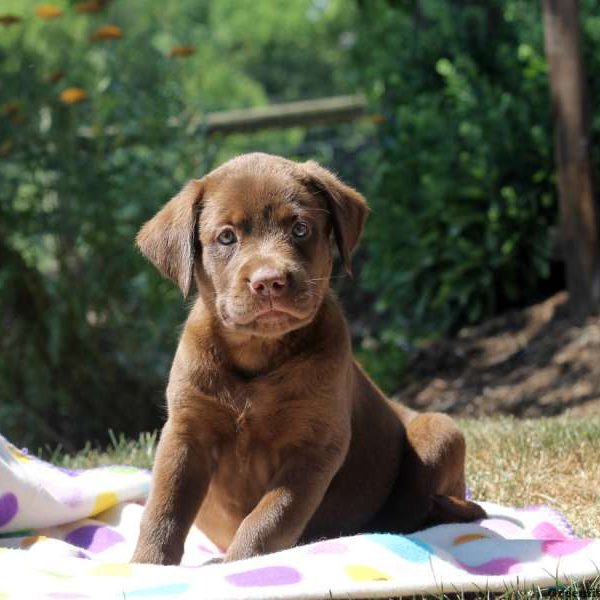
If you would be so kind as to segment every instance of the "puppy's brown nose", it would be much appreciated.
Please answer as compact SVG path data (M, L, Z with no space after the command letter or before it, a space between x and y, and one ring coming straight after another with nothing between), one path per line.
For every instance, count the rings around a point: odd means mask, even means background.
M263 296L269 295L274 297L279 296L283 293L287 283L287 278L286 274L272 268L262 267L253 273L249 282L250 287L253 293Z

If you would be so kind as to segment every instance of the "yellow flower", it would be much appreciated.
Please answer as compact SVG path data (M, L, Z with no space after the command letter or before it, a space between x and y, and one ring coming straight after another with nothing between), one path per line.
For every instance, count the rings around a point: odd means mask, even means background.
M71 87L63 90L60 95L60 99L63 103L68 104L73 104L81 102L87 99L88 96L86 91L84 89L76 87Z
M117 26L113 25L106 25L97 29L90 37L90 41L93 42L104 40L110 40L119 39L123 37L123 32L121 28Z
M60 8L53 4L42 4L37 6L35 10L35 14L40 18L48 20L56 18L62 16L63 12Z
M5 15L0 15L0 24L5 25L3 26L9 27L16 24L21 22L22 18L16 15L4 14Z
M93 13L100 12L104 7L104 2L97 0L90 0L88 1L78 2L75 6L75 12L80 14L89 13Z
M194 54L196 50L194 46L179 46L171 49L168 56L172 58L177 57L188 57L193 54Z

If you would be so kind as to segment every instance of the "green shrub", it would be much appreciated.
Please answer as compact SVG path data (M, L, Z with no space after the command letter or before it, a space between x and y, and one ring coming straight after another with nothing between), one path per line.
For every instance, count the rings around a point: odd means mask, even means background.
M542 280L548 276L550 255L549 228L556 220L550 109L539 7L527 1L447 2L427 1L398 3L373 2L365 10L362 60L374 104L386 118L379 135L381 159L376 182L371 192L372 215L368 240L371 257L364 273L370 285L379 291L379 309L388 312L398 336L411 338L445 333L494 314L500 306L522 305L533 300Z
M386 344L408 349L419 339L437 337L506 309L530 304L561 281L547 282L551 263L550 229L557 221L551 111L544 50L540 4L522 0L458 1L417 0L392 2L376 0L363 4L356 58L374 107L385 119L379 130L379 165L369 193L373 212L368 229L369 258L364 273L366 285L377 292L383 326L374 332L377 341L367 353L388 381L399 381L403 368L396 357L387 359ZM581 1L585 59L591 96L593 136L600 130L600 114L595 108L600 92L600 80L592 75L600 69L600 21L595 0ZM594 150L595 165L600 166L598 151Z
M293 3L268 0L249 2L187 0L171 4L156 0L137 0L109 3L97 14L78 14L71 3L56 1L63 14L52 19L39 18L30 0L6 0L1 11L23 18L4 30L0 44L0 154L2 174L0 184L0 432L20 444L63 444L68 450L89 440L106 441L108 429L132 434L157 427L161 423L165 382L185 309L176 287L162 278L135 250L133 242L137 228L191 176L200 176L216 162L238 151L260 148L291 154L304 139L304 132L269 132L244 140L205 140L201 116L208 111L259 105L300 93L312 97L346 91L341 75L322 78L350 54L336 42L349 18L340 15L340 1L320 8L309 0ZM268 82L264 71L269 49L276 53ZM252 10L261 12L260 27L247 27ZM100 35L99 27L113 24L113 40ZM285 69L301 72L290 87Z

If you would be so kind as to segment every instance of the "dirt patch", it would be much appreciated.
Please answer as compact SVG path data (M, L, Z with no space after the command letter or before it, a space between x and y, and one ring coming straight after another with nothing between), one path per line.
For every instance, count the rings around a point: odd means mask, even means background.
M420 410L438 410L464 416L486 416L508 414L524 417L556 415L568 410L575 415L600 414L600 317L589 318L583 325L574 325L568 318L566 293L562 292L541 303L521 311L515 311L491 320L479 326L462 330L456 338L436 342L420 350L411 362L408 375L402 388L394 397Z

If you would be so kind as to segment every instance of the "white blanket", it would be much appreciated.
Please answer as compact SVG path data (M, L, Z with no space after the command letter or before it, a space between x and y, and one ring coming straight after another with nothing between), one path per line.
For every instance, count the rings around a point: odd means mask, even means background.
M142 506L150 485L150 472L132 467L116 466L69 472L22 453L0 436L0 599L67 598L73 599L174 598L230 599L253 598L368 598L475 590L527 589L533 586L548 587L594 579L600 574L600 540L577 539L562 516L547 507L511 508L482 502L490 517L478 523L437 526L411 535L370 534L327 540L240 562L200 566L221 552L196 528L189 533L181 568L128 564L137 538Z

